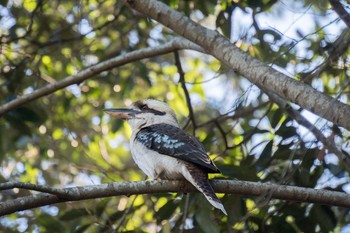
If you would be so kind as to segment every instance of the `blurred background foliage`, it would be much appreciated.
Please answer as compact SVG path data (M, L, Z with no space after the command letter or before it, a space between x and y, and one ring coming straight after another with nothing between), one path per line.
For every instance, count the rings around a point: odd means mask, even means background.
M223 174L215 177L292 185L349 192L349 172L335 155L330 153L312 134L287 115L285 110L270 102L267 96L241 76L211 57L192 51L181 51L180 56L195 118L190 119L184 91L179 82L179 77L173 53L132 63L102 73L78 85L74 85L19 107L0 118L0 180L28 182L56 187L96 184L110 182L143 180L145 176L135 165L130 156L129 145L130 128L123 122L110 119L102 110L109 107L122 107L142 98L154 98L166 101L176 111L181 127L200 139ZM76 73L86 67L127 52L163 44L175 36L172 31L112 0L51 1L45 0L0 0L0 103L4 104L20 96ZM180 194L156 194L125 197L115 197L71 203L64 203L11 214L0 219L0 232L178 232L182 227L185 232L347 232L350 215L346 209L328 206L272 200L263 196L254 198L232 195L220 195L230 216L222 216L218 210L214 210L200 194L190 194L188 215L184 217L185 198ZM350 38L349 32L326 0L316 1L299 0L295 1L251 0L232 1L166 0L166 4L208 27L219 31L243 50L288 75L348 104L349 84L348 62ZM293 105L347 155L349 151L349 132ZM0 193L2 201L31 194L27 191L13 190Z

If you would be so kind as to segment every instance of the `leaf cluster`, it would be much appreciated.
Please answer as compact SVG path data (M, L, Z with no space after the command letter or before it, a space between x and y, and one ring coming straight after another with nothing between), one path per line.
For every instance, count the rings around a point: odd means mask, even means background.
M103 72L92 78L26 104L4 115L0 120L0 181L15 180L61 187L120 181L140 180L144 178L130 156L128 139L131 133L127 125L104 114L103 108L122 107L137 99L154 98L166 101L176 112L181 126L189 133L199 138L223 174L211 177L261 182L268 182L314 188L323 188L345 192L350 173L339 158L328 150L321 141L285 110L247 80L210 56L190 51L181 51L180 58L185 74L185 83L189 97L181 84L173 53L131 63ZM20 1L0 1L0 101L2 106L18 97L77 73L84 68L113 57L147 47L156 47L177 35L165 27L127 8L117 1L86 0L77 2L69 1L24 0ZM259 197L220 195L229 214L228 218L213 210L201 194L184 195L179 193L109 198L62 204L15 213L0 219L0 231L13 232L243 232L325 232L338 231L347 225L350 216L346 210L335 207L275 200L263 194ZM318 4L308 1L296 1L300 9L310 15L310 25L308 30L292 24L296 31L292 38L276 26L264 25L263 19L269 17L277 20L285 13L294 11L275 0L244 1L189 1L167 0L166 4L190 17L197 22L210 25L237 44L241 49L272 66L290 73L295 78L329 95L348 102L348 58L349 32L330 33L339 23L326 15L327 0ZM297 106L290 106L313 122L316 127L347 156L349 132L305 111ZM31 194L27 191L15 190L1 193L1 201ZM239 12L249 18L250 23L243 25L238 16ZM194 111L194 116L190 117L190 106ZM237 30L235 20L241 23Z

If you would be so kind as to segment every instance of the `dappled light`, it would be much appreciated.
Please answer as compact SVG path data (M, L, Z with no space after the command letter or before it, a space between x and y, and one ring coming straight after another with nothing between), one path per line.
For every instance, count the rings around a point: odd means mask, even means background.
M348 232L350 200L349 176L350 168L349 71L350 19L348 2L335 0L323 1L215 1L143 0L75 1L12 0L0 2L0 213L0 232L271 232ZM133 132L126 122L109 116L103 109L126 108L135 101L150 98L166 102L175 112L180 128L200 141L221 173L209 174L212 186L228 215L212 207L205 197L185 181L149 180L133 161L129 139Z

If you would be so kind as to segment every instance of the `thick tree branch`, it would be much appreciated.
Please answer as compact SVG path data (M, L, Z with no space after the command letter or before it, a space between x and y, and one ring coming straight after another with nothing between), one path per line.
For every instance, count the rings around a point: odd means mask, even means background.
M343 21L350 30L350 17L349 13L345 10L343 6L340 2L339 0L329 0L329 2L331 5L333 9Z
M65 188L61 189L57 194L45 193L22 197L0 203L0 216L6 215L15 212L52 204L71 201L77 201L90 199L124 195L145 194L171 192L198 192L190 183L185 181L149 180L148 181L111 183L107 184L83 186L79 187ZM227 180L212 180L211 182L215 191L219 193L248 195L249 196L257 196L266 197L268 201L270 198L301 202L306 202L336 206L350 208L350 195L348 194L335 191L322 190L274 184ZM31 184L19 183L11 182L11 184L5 183L0 184L0 190L5 190L11 187L31 189L37 185ZM42 186L33 189L43 191L46 189Z
M121 55L116 57L97 64L90 67L86 69L81 71L75 75L69 76L61 80L41 88L29 94L21 96L10 102L0 106L0 117L6 113L26 103L52 93L73 84L78 84L87 79L95 75L107 70L132 62L146 58L157 56L171 52L180 49L190 49L198 51L203 53L203 49L189 41L181 38L176 38L168 42L163 45L156 47L151 47L142 49Z
M208 29L194 22L179 12L172 9L160 1L152 0L122 0L122 2L137 11L155 20L171 29L178 34L186 38L202 47L209 53L244 76L252 82L258 84L286 99L332 122L350 130L350 122L348 118L350 114L350 107L331 97L319 92L310 86L289 77L275 70L268 65L242 51L234 45L231 42L216 31Z

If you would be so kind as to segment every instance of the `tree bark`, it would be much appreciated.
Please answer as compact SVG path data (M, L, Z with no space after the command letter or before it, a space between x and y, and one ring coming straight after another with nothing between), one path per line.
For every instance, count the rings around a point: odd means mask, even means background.
M299 105L304 108L338 125L350 130L350 121L348 117L350 114L350 107L347 105L316 90L310 86L289 77L275 70L268 65L242 51L234 45L231 42L216 31L208 29L194 22L181 13L172 9L162 2L154 0L120 0L125 4L131 8L157 21L175 32L205 49L207 52L245 77L253 83L263 86L268 90L275 93L281 97Z
M190 49L198 51L203 53L203 49L189 41L181 38L176 38L160 46L146 48L124 54L97 64L87 68L74 75L69 76L61 80L51 84L45 86L32 92L32 93L21 96L10 102L0 106L0 117L6 113L22 105L31 101L50 94L56 91L64 88L70 85L78 84L102 72L131 62L165 54L171 52L181 49Z
M333 9L339 16L343 21L350 30L350 16L349 14L340 2L339 0L329 0L329 2L331 5Z
M146 181L132 182L117 182L104 184L58 189L39 185L17 182L0 183L0 190L6 190L14 188L18 188L39 191L44 193L22 197L12 200L5 201L0 203L0 216L10 214L15 212L43 206L57 203L107 197L113 196L156 193L175 192L198 192L191 184L185 181L151 180ZM219 193L234 194L263 197L267 202L271 199L281 199L291 201L315 203L350 208L350 195L348 194L335 191L321 190L283 185L276 184L260 183L244 181L224 180L210 180L215 191Z

